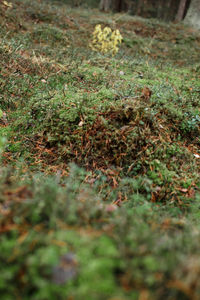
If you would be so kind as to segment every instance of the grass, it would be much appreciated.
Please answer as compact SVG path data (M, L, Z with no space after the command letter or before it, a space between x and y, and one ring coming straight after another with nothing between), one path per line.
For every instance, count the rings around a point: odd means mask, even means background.
M1 160L0 183L0 256L1 266L0 291L3 299L92 299L198 299L199 291L200 262L198 257L200 237L199 216L199 191L200 187L199 168L199 141L200 119L199 110L200 74L199 55L200 37L197 31L179 24L170 24L119 14L104 14L94 9L80 9L49 1L14 1L11 9L0 3L0 140ZM119 53L114 57L92 52L88 45L95 25L100 23L119 30L124 38Z

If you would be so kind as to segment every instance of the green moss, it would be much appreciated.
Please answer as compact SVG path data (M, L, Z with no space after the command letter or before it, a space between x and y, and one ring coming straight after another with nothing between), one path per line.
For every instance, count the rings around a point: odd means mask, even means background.
M161 23L157 21L122 15L103 14L96 10L74 9L63 3L24 0L12 2L14 8L6 10L0 3L0 69L0 149L1 153L0 184L0 224L1 232L0 255L0 292L3 299L81 299L101 300L106 299L138 299L146 297L150 299L186 299L198 297L199 291L199 204L199 136L200 132L199 99L199 34L181 25ZM95 25L100 23L119 30L125 38L116 57L92 52L88 45ZM76 276L71 273L63 285L53 282L55 267L62 267L61 258L70 252L76 259ZM1 110L6 113L7 122L2 121ZM195 283L187 280L192 277Z

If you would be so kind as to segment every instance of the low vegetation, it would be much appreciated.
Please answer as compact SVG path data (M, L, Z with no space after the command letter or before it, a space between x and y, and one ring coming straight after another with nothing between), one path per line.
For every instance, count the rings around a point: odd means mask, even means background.
M200 158L200 69L199 58L200 37L199 32L179 24L167 24L151 19L144 19L121 14L103 14L97 10L72 8L64 4L48 1L14 1L11 6L0 2L0 148L1 158L0 181L0 265L1 269L0 292L4 300L21 299L25 300L74 299L109 300L148 299L197 299L200 292L200 262L199 255L200 233L200 178L199 174ZM98 25L120 31L123 40L116 55L91 50L90 45L94 28Z

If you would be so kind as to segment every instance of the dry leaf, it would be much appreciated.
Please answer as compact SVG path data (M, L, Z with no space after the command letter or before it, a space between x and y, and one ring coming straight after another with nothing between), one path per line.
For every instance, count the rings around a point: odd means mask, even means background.
M81 120L78 125L80 126L78 127L82 127L84 123L82 120Z
M144 87L142 91L142 98L145 100L149 100L152 94L152 92L148 87Z

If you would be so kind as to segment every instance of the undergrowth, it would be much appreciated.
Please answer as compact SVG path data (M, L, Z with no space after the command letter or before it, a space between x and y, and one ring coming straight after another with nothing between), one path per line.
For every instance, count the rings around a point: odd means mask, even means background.
M3 299L101 299L198 299L200 270L198 247L200 241L199 214L199 147L200 119L199 110L200 74L199 55L200 37L198 32L178 24L167 24L153 20L117 14L103 14L97 10L72 8L63 3L51 1L14 1L11 8L0 2L0 146L1 160L0 183L0 252L1 264L0 291ZM119 29L123 37L122 44L116 56L105 55L91 51L89 46L94 28L98 23L114 30Z

